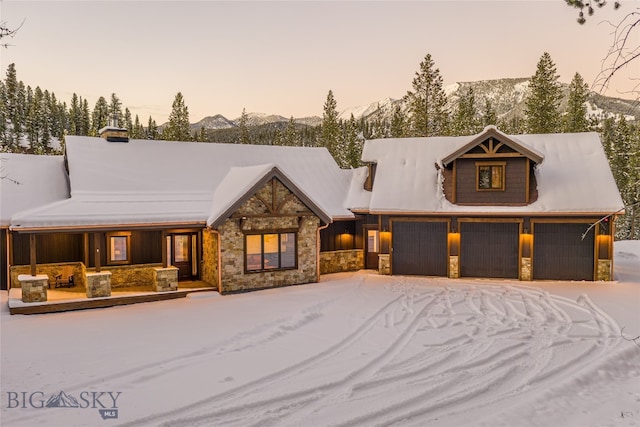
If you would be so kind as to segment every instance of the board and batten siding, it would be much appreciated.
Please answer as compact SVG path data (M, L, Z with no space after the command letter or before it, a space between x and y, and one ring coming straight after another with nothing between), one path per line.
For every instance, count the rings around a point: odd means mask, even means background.
M512 158L472 159L461 158L456 160L453 170L445 175L445 183L444 187L447 198L457 204L508 205L520 205L532 202L535 195L530 192L531 187L536 188L534 176L528 168L529 163L526 158ZM505 190L477 190L477 176L476 163L486 161L505 161ZM451 183L446 183L447 175L451 176ZM529 188L526 187L529 181Z

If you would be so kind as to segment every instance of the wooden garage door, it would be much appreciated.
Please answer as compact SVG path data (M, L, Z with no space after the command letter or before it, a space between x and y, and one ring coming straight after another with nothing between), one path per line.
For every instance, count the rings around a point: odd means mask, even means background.
M594 231L590 230L589 234L582 240L582 236L590 224L582 223L535 223L533 228L534 234L533 271L533 279L567 280L593 280L594 274Z
M405 275L447 276L448 259L447 242L448 222L423 222L393 221L392 253L392 274Z
M460 248L460 276L467 277L508 278L518 279L519 275L518 261L519 257L518 243L519 229L519 223L468 222L460 222L461 237Z

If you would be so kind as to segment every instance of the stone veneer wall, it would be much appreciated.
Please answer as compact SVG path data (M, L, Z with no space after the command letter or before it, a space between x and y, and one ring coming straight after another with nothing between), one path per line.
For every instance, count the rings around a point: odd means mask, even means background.
M155 281L155 268L162 267L162 264L138 264L136 265L130 265L118 266L112 265L102 266L101 270L107 271L111 272L111 288L122 288L131 286L146 287L148 286L150 291L154 287ZM92 269L87 272L95 272L95 269Z
M63 273L64 267L72 265L75 268L73 273L75 286L79 286L86 287L85 279L86 269L83 263L79 262L66 263L37 264L37 275L47 275L49 279L49 284L53 290L55 283L55 275ZM17 275L26 274L30 275L30 265L18 265L10 267L10 280L11 288L20 288L21 286Z
M276 180L275 195L272 191L273 187L271 181L249 199L228 219L219 228L220 237L221 277L222 282L219 288L221 293L235 292L314 282L318 281L317 268L317 231L321 221L296 197L280 182ZM253 231L268 231L289 230L297 228L297 268L265 272L245 273L245 233Z
M154 273L154 290L157 292L176 291L178 288L178 267L172 267L162 268L158 267L153 269Z
M526 258L522 257L521 260L520 276L520 280L525 281L531 281L532 279L532 267L531 258Z
M458 278L460 277L459 270L459 256L454 255L450 255L452 256L449 256L449 278Z
M345 250L322 252L320 254L320 274L326 274L339 272L356 271L364 268L364 251L361 249L355 249L353 250Z
M379 254L378 257L378 266L379 274L384 275L391 275L390 256L390 254Z
M597 274L596 281L612 281L612 261L607 259L598 259L597 262Z
M17 279L21 282L22 302L43 302L47 301L47 294L48 276L44 275L40 275L32 276L28 274L20 274Z
M201 279L210 284L217 287L218 285L218 235L210 230L203 230L202 235L202 264Z
M86 279L87 279L86 294L87 298L110 297L111 295L111 273L108 271L102 271L99 273L91 272L87 274Z

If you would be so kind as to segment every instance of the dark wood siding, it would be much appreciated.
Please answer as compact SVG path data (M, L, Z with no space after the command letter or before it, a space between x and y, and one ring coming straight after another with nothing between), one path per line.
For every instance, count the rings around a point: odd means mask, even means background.
M0 229L0 290L6 290L8 281L7 276L8 268L7 259L8 255L6 249L7 246L8 232L6 229Z
M447 276L448 266L447 240L448 222L392 221L392 274L405 275Z
M149 231L132 231L130 236L131 264L162 263L162 231L158 230L151 230ZM89 233L89 267L95 267L95 233ZM104 268L107 264L106 250L107 246L106 237L105 233L100 233L101 245L101 266Z
M320 231L321 247L321 252L330 251L356 249L363 249L363 220L354 220L352 221L336 221L332 223L326 228Z
M512 204L525 204L527 194L526 185L528 173L526 158L510 158L468 159L461 158L456 160L456 177L455 181L456 201L457 204L484 204L489 205ZM486 161L506 161L505 176L505 191L477 191L476 186L476 162ZM445 190L448 188L445 183Z
M594 280L594 229L583 240L582 235L590 225L586 223L534 223L533 228L534 233L533 268L533 279L567 280Z
M503 223L497 222L460 222L461 241L460 245L461 249L459 263L461 276L466 277L509 278L517 279L519 275L519 223L510 222Z
M83 235L78 233L53 233L49 234L36 234L36 262L40 264L66 262L79 262L83 261ZM29 250L29 234L19 234L13 233L13 255L14 265L27 265L30 263Z

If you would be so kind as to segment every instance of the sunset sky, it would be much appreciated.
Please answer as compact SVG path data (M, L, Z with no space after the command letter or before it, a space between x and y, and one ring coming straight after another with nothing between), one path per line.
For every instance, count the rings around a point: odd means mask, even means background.
M68 103L73 92L87 99L91 110L100 95L108 99L112 92L145 124L150 115L160 124L167 120L175 94L182 91L193 123L209 115L221 114L235 120L246 107L246 111L300 117L321 114L328 90L332 89L340 110L373 102L387 97L400 98L406 93L423 57L430 52L446 83L510 77L531 77L543 52L548 51L557 66L560 81L568 83L577 71L590 83L594 82L611 42L611 27L602 21L618 22L626 13L640 7L640 1L622 0L623 7L616 12L609 4L581 26L576 21L578 11L565 5L564 0L532 1L391 1L319 2L297 1L282 2L152 1L50 1L0 0L1 20L13 28L25 22L15 37L7 40L13 46L0 50L3 77L9 63L15 63L19 81L54 92L59 99ZM640 76L640 60L616 78L607 94L622 97L638 83L631 78Z

